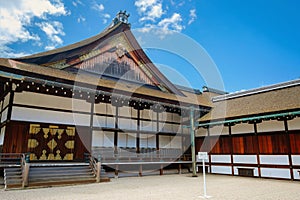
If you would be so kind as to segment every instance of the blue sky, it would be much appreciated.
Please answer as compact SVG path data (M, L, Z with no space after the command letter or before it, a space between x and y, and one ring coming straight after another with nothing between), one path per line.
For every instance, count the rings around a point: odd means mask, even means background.
M176 32L189 37L204 48L216 65L224 83L224 89L229 92L233 92L241 90L254 88L300 78L300 14L299 10L300 4L299 0L185 0L89 0L85 1L81 0L0 0L0 57L16 57L48 50L77 42L97 34L107 27L119 10L127 10L131 15L129 19L132 29L139 29L144 30L158 27L167 38L170 32ZM161 70L176 84L190 85L196 89L208 84L205 77L201 77L185 59L175 54L155 49L146 49L147 53L154 63L158 63ZM190 83L185 83L174 73L173 68ZM188 53L194 51L191 49L185 49ZM215 87L214 83L208 86Z

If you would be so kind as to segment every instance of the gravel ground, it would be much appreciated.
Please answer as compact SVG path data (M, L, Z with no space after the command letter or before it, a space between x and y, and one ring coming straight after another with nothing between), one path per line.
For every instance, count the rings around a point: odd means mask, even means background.
M163 199L167 200L200 199L203 192L202 178L201 174L196 178L191 177L188 173L181 175L148 176L144 177L132 177L113 179L107 183L81 185L60 187L16 190L5 191L0 188L0 200L12 200L16 199L29 200L41 200L39 199L52 200L62 199L83 200L103 199L112 200L131 200L135 199L140 200L159 200ZM212 197L209 199L232 200L240 200L245 199L258 200L282 200L286 199L291 200L295 199L300 199L300 181L291 181L251 178L216 175L207 175L207 194Z

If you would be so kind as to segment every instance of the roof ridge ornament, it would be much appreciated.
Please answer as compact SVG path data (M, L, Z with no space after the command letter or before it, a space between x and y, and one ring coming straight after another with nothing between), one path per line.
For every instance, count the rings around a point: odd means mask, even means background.
M126 24L130 24L128 23L128 19L130 15L130 14L125 11L127 10L122 11L121 9L117 14L115 18L113 20L113 25L115 25L119 23L120 22L122 22Z

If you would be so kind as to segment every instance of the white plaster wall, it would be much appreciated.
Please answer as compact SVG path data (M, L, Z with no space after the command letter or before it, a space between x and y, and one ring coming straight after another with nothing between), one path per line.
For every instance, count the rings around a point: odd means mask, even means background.
M106 117L106 126L104 127L114 128L115 126L115 117Z
M259 156L260 158L260 164L265 164L282 165L289 165L288 155L261 155Z
M93 131L92 138L92 147L103 147L104 145L104 135L103 131Z
M271 120L269 121L264 121L261 123L257 124L257 129L258 133L263 132L281 131L285 130L284 129L284 123L283 121Z
M54 111L44 110L39 109L39 110L35 109L18 107L13 107L12 112L12 120L23 121L37 122L48 123L52 123L65 124L76 125L89 126L90 124L90 117L89 115L81 114L67 113Z
M185 134L190 134L190 129L188 128L183 127L182 131L184 135Z
M293 170L294 178L295 179L300 180L299 172L297 171L300 171L300 169L295 169Z
M252 164L257 164L257 155L233 155L233 162L236 163Z
M104 134L103 139L104 137L103 146L106 147L114 147L114 133L112 132L104 132Z
M112 104L105 104L107 105L107 111L106 109L107 113L107 114L111 115L115 115L116 113L116 107L111 105Z
M120 107L119 110L119 116L122 116L131 117L131 107L123 106L124 107Z
M173 121L173 113L168 113L166 114L167 118L166 120L170 122L171 121Z
M172 125L173 129L173 132L176 133L181 133L181 126L179 125L174 124ZM155 128L155 130L156 130L156 129Z
M1 122L3 122L7 119L8 109L7 107L2 113L1 118Z
M247 168L252 169L255 171L253 172L255 177L258 177L259 176L258 172L258 168L256 167L252 167L238 166L234 166L234 175L238 175L238 168Z
M106 104L102 103L98 103L100 104L95 104L94 107L94 113L97 114L106 114Z
M300 155L292 155L292 161L293 165L300 165ZM299 168L299 170L300 170L300 169Z
M137 118L137 110L133 108L131 108L131 116L135 118Z
M151 137L149 134L148 139L148 148L156 148L156 139L155 135L151 135Z
M162 112L160 113L159 114L159 120L165 122L167 119L167 113L166 112Z
M169 136L164 136L160 135L159 138L159 147L162 148L171 148L171 137Z
M141 118L146 119L153 119L153 114L152 110L142 110L141 113Z
M96 127L105 127L106 123L106 117L104 116L98 116L94 115L93 122L93 126Z
M119 133L118 136L118 147L126 147L127 145L127 134L121 133Z
M170 148L181 149L182 147L182 137L180 136L171 136L171 141Z
M211 155L211 162L218 163L231 163L231 156L229 155Z
M146 134L140 134L140 148L147 148L148 145L147 142L148 139L147 138L148 135Z
M288 129L291 130L299 130L300 128L300 117L297 117L292 120L289 120L288 123Z
M140 134L140 147L143 148L155 148L156 146L156 140L155 136L146 134Z
M231 127L231 130L232 134L250 133L254 133L254 125L252 124L244 123L240 123L242 124L237 124Z
M211 136L220 135L229 135L229 128L227 126L221 125L216 125L218 126L214 126L210 128L209 127L209 132Z
M134 133L129 133L128 136L127 147L136 147L136 134Z
M131 119L127 119L119 118L119 124L118 122L119 128L124 129L128 129L126 130L131 129L132 129L132 120Z
M3 145L4 142L5 130L6 127L5 126L1 128L0 135L0 145Z
M173 132L173 128L172 124L169 124L165 123L163 128L162 131L165 132Z
M173 117L173 121L179 123L181 122L181 116L177 114L174 114Z
M3 108L5 108L8 104L9 106L10 93L8 93L5 97L3 103Z
M197 129L196 129L195 133L196 137L203 136L207 136L208 134L208 132L206 128L199 127L201 128Z
M231 166L213 166L212 164L211 169L211 173L224 174L232 174L232 171Z
M272 168L261 168L261 176L264 177L281 178L288 179L292 178L290 176L290 170L288 169Z
M50 95L36 93L28 92L23 92L21 93L15 93L14 99L14 103L17 104L27 105L44 107L49 108L53 108L69 110L86 112L90 112L91 106L91 104L83 100L73 99L71 98L61 97Z
M152 131L157 129L154 129L154 125L152 124L156 124L156 122L148 121L141 121L141 125L140 130L147 131Z

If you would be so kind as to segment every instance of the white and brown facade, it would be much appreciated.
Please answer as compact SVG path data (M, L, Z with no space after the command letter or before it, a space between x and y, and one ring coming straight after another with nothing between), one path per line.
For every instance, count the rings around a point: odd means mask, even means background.
M299 172L300 170L300 100L299 96L300 88L300 80L296 80L260 88L236 93L217 96L212 98L213 106L213 110L199 120L199 128L197 132L196 146L198 151L209 151L209 157L207 164L211 173L234 175L240 175L269 178L300 180ZM226 112L219 112L224 109Z

